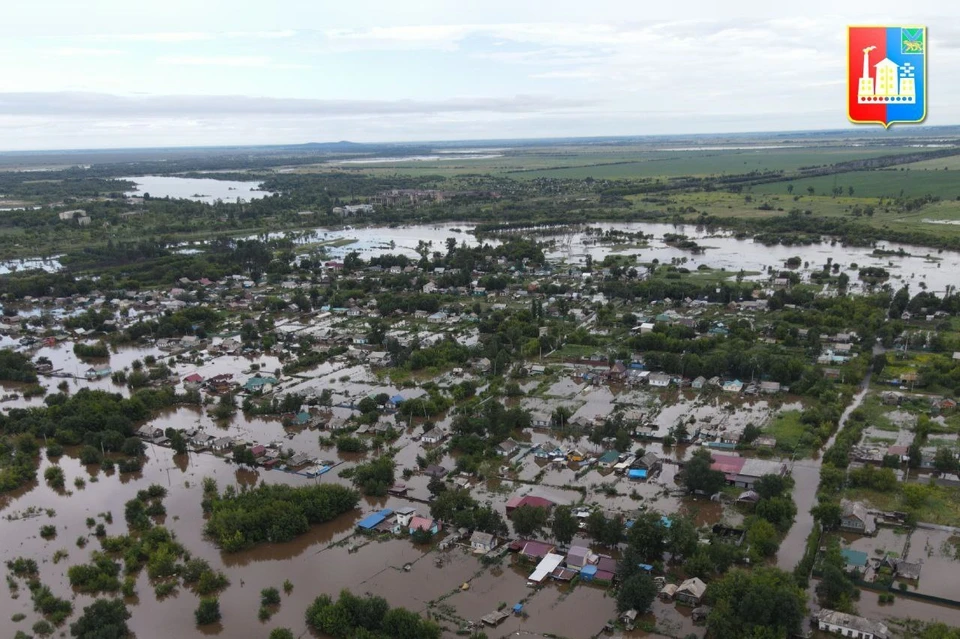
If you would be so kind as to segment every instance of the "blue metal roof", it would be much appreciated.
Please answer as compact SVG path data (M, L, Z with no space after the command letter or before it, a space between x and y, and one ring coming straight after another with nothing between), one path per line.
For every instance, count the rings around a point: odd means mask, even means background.
M388 508L376 513L372 513L357 523L357 527L368 530L373 528L382 523L385 519L393 514L393 510Z
M862 567L866 566L868 557L866 552L849 549L841 549L841 554L847 564Z

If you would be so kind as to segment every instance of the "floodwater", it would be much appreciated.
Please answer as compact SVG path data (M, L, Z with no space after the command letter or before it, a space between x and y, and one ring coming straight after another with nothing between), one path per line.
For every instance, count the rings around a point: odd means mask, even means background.
M795 461L790 469L795 482L793 497L797 507L797 515L793 525L781 543L777 558L778 567L791 572L804 554L806 541L814 526L814 520L810 511L816 504L816 493L819 482L819 474L822 461L819 455L815 454L814 460ZM824 445L821 450L827 450L834 442L852 412L860 406L867 394L872 373L868 373L860 391L842 414L836 431Z
M151 198L163 198L184 199L211 204L219 200L226 202L234 202L238 199L245 201L262 198L272 194L259 189L261 183L223 180L208 178L193 178L162 176L138 176L118 179L136 182L137 188L133 191L124 194L129 197L141 197L148 193Z
M547 257L582 263L588 253L596 263L609 254L636 254L642 263L656 259L665 264L677 259L693 272L700 264L728 271L733 278L740 270L766 272L768 266L780 271L789 257L799 256L803 262L809 262L811 269L817 270L830 259L851 275L851 285L857 286L857 271L846 269L852 264L883 267L891 273L891 285L897 287L905 283L918 285L921 280L926 283L928 290L942 293L954 280L953 274L960 268L960 253L893 243L878 243L877 247L892 251L904 250L905 256L872 256L873 247L854 247L826 242L809 246L764 245L749 239L737 239L731 232L712 230L692 224L610 223L590 223L591 227L649 234L654 236L643 249L615 250L613 243L596 243L596 237L575 228L564 234L549 236L555 243ZM684 234L707 249L702 253L696 254L670 246L663 242L663 235L668 233Z
M24 258L25 259L9 260L0 262L0 275L4 275L20 271L37 270L42 270L51 273L60 271L63 267L59 259L61 256L52 256L50 257Z

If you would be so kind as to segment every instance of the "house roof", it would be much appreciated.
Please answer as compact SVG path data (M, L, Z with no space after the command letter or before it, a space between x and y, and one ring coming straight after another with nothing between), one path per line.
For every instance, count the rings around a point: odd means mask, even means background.
M847 565L850 565L860 567L865 567L867 564L868 556L866 552L853 550L853 549L846 548L841 550L841 555L844 559Z
M619 452L615 450L609 450L599 457L598 461L601 463L611 463L619 459Z
M555 505L551 500L540 497L528 495L518 499L516 497L510 500L507 504L507 508L511 509L518 508L522 506L526 506L544 508L548 509Z
M707 588L706 584L698 578L694 577L681 583L677 590L677 594L688 594L697 598L702 598Z
M645 466L648 469L655 465L659 460L658 456L652 452L648 452L641 457L636 463L639 465Z
M367 530L374 528L381 523L394 512L388 508L376 513L372 513L357 523L357 527Z
M572 546L567 554L566 560L568 564L572 563L575 565L581 566L585 564L590 553L590 549L582 546Z
M475 531L470 537L471 543L478 543L484 545L490 545L493 541L494 537L492 534L479 531Z
M409 528L411 531L418 530L431 530L436 522L432 519L416 516L411 519L409 524Z
M712 454L713 463L711 465L711 470L717 470L727 475L738 475L746 462L746 458L729 455Z
M872 634L878 639L886 639L889 635L889 630L885 624L858 616L827 609L822 609L816 616L818 620L822 623Z
M767 474L780 475L784 473L784 465L780 462L776 461L751 458L747 458L741 468L738 474L751 477L760 477Z
M539 558L545 556L554 550L555 546L546 542L534 541L527 541L524 545L521 551L522 554L527 556Z

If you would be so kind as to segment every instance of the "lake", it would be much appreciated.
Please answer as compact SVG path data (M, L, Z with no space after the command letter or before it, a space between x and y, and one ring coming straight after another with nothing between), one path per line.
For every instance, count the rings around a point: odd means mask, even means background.
M137 176L120 178L137 183L137 190L124 193L129 197L141 197L148 193L153 198L165 198L184 199L211 204L219 200L234 202L239 198L244 201L263 198L271 193L260 190L260 182L229 181L209 178L193 178L162 176Z

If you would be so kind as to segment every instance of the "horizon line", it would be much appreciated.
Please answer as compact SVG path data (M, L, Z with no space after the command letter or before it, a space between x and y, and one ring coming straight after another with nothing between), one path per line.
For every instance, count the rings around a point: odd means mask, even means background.
M262 149L319 146L354 145L360 147L394 146L401 147L434 145L549 142L572 141L612 141L616 140L726 137L806 135L815 134L850 134L855 133L877 136L903 135L921 137L929 134L924 131L960 128L960 124L942 125L919 125L919 130L914 131L916 125L898 126L887 130L866 125L852 125L846 128L792 129L757 131L690 133L627 134L617 135L532 137L515 137L465 138L355 142L350 140L247 144L242 143L202 145L83 147L69 148L0 149L1 156L38 154L126 152L139 151L203 151L237 149Z

